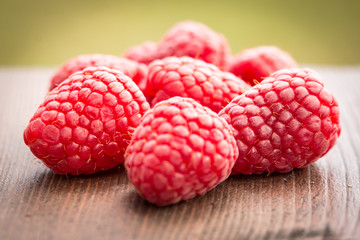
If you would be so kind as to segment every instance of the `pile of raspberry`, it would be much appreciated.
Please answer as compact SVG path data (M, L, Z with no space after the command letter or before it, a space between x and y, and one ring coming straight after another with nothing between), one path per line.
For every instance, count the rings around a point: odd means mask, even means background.
M124 164L129 178L139 194L150 202L160 206L172 204L204 194L212 189L232 175L241 174L268 174L274 172L285 173L297 168L303 168L316 161L327 153L335 144L341 132L338 103L332 93L327 90L320 76L314 70L298 68L295 60L286 52L274 46L263 46L247 49L232 57L226 38L203 24L191 21L186 21L177 24L166 33L160 42L147 42L130 48L122 57L102 54L81 55L70 60L60 67L50 81L49 92L37 110L24 131L24 141L36 157L57 174L91 174Z

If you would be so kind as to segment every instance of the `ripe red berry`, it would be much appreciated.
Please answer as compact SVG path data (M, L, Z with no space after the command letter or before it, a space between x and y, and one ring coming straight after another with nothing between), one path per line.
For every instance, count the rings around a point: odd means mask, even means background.
M338 103L334 97L324 86L313 71L296 69L284 69L274 73L268 78L242 95L237 97L219 113L232 127L239 151L239 156L232 173L255 174L266 172L288 172L295 168L303 168L326 154L334 145L341 132Z
M188 98L175 97L159 103L145 114L140 125L136 129L126 152L125 166L127 169L129 178L141 196L153 203L160 206L173 204L182 200L187 200L203 194L213 188L228 177L237 157L237 151L236 144L228 124L214 112L193 100Z
M285 68L290 68L297 67L295 60L286 52L274 46L263 46L259 47L248 49L242 52L233 58L230 62L227 70L252 85L259 83L265 78L275 71Z
M138 126L143 115L149 108L144 96L135 83L121 72L103 67L89 67L72 75L49 93L45 100L40 106L30 121L24 132L24 141L30 148L34 155L41 159L45 164L55 172L61 174L89 174L115 167L124 161L123 155L127 146L130 141L132 132Z
M220 34L215 32L205 25L201 23L192 21L185 21L177 24L167 32L161 42L159 43L157 57L159 59L171 56L187 56L200 59L206 62L211 63L219 67L224 67L227 65L230 54L230 50L226 39Z
M71 59L62 65L54 75L51 80L50 91L66 79L72 74L78 71L80 71L88 67L98 67L102 66L121 71L132 79L139 86L142 91L145 86L145 82L147 73L147 66L131 60L110 55L96 54L90 55L81 55L75 58Z
M149 72L145 92L147 96L154 97L152 101L152 105L156 104L156 103L174 96L179 96L192 98L216 112L218 112L230 102L235 97L241 94L251 87L240 79L230 73L223 72L214 65L188 57L169 57L164 59L152 62L149 66Z
M141 63L148 64L154 60L156 59L157 50L159 45L155 42L147 41L139 45L129 48L124 55L125 58Z

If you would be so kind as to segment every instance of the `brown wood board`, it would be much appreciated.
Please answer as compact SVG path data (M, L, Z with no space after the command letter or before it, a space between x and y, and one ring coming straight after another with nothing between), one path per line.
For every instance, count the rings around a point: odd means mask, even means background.
M336 145L327 155L311 166L285 174L277 174L254 176L233 176L205 195L186 202L167 207L160 208L148 203L136 194L134 188L128 180L123 167L89 176L62 176L53 173L34 157L22 140L22 133L32 115L45 96L53 68L0 68L0 239L170 239L343 239L360 239L360 147L360 68L342 67L315 67L322 75L326 85L335 95L339 101L341 113L342 134Z

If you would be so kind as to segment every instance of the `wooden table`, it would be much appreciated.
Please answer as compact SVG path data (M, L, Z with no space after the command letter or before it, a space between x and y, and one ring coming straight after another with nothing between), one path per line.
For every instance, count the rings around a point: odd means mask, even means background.
M360 141L360 68L315 67L323 76L327 86L339 100L341 111L342 134L336 146L324 157L312 166L286 174L278 174L255 176L233 176L202 197L168 207L159 208L146 202L136 194L134 188L129 182L123 167L118 168L91 176L63 176L54 174L35 158L23 142L22 133L28 121L45 95L53 68L0 68L0 239L177 239L354 239L360 239L360 179L359 175Z

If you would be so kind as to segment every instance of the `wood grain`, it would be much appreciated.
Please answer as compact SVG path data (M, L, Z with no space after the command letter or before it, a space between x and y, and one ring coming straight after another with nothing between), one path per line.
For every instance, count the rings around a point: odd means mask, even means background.
M286 174L273 174L269 176L233 176L206 195L169 207L159 208L146 202L138 196L127 178L123 167L90 176L62 176L54 174L33 156L22 140L22 133L28 121L45 95L49 78L53 72L54 68L0 68L0 239L207 239L360 239L360 179L359 175L360 149L360 68L315 67L323 76L327 86L338 98L341 110L342 134L336 146L327 155L312 166Z

